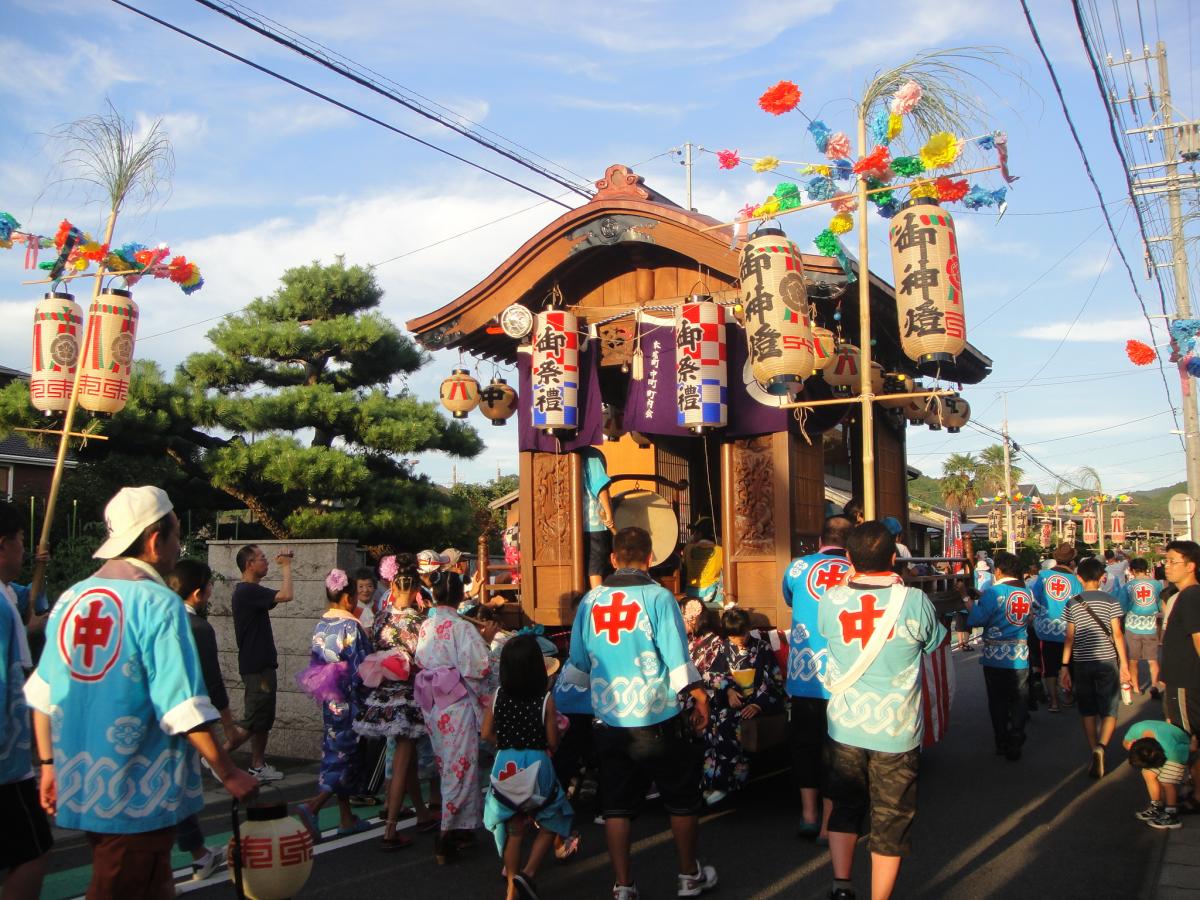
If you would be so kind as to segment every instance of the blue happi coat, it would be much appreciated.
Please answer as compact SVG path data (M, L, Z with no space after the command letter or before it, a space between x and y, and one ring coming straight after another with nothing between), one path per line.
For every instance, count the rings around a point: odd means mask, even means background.
M827 642L818 629L818 617L819 601L829 588L842 582L850 567L844 551L814 553L795 559L789 567L782 584L783 598L792 609L792 622L790 631L786 689L789 696L828 699L829 695L823 682L826 666Z
M968 615L968 627L983 627L983 652L980 660L982 665L999 668L1024 669L1029 667L1029 652L1027 640L1027 623L1033 607L1032 592L1022 583L1015 580L992 584L985 590Z

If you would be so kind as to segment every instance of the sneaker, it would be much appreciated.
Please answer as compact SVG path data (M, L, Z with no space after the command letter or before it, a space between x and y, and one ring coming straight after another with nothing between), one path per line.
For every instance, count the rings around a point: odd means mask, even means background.
M832 888L828 895L829 900L856 900L856 895L853 889L845 888Z
M596 815L593 820L593 824L603 826L605 823L605 817L602 815Z
M718 877L715 868L711 866L706 866L697 861L697 872L691 875L683 874L678 874L678 882L677 897L691 897L700 895L702 892L715 887L718 882Z
M1102 748L1097 747L1092 750L1088 771L1089 776L1095 778L1100 778L1104 776L1104 752Z
M225 863L225 847L218 847L209 850L201 860L193 861L192 866L193 873L191 877L192 881L204 881L213 875L215 871Z
M718 790L711 790L704 795L704 799L707 806L715 806L725 799L728 795L726 791Z
M612 891L612 896L613 900L639 900L639 893L636 884L626 886L614 884Z
M1148 822L1158 817L1163 811L1165 807L1161 804L1151 802L1145 809L1135 813L1135 818L1144 822Z
M265 764L261 767L248 769L249 774L261 783L272 782L284 779L284 774L269 764Z
M540 900L532 877L522 874L518 874L514 876L513 881L517 896L521 900Z
M645 799L648 800L652 800L659 799L661 795L659 790L655 784L651 783L647 792Z
M1147 821L1147 824L1151 827L1160 830L1176 830L1182 828L1182 823L1176 810L1164 808L1156 817Z

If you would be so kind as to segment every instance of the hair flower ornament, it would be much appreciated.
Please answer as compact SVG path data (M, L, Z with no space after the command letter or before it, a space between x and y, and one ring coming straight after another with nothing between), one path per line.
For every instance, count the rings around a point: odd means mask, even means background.
M345 571L335 568L329 572L325 580L325 586L330 593L335 595L339 594L346 589L349 583L348 577Z
M397 560L395 555L389 555L382 558L379 565L379 574L381 579L389 582L394 581L399 571Z

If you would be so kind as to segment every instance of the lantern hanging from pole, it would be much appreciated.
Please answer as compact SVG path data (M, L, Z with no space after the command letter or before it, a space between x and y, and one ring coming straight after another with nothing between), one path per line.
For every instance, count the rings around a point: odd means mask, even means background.
M871 375L870 380L872 394L877 396L885 394L885 373L882 365L876 362L872 361ZM855 393L859 393L857 389L861 385L856 385Z
M889 373L884 376L883 394L885 398L878 401L881 407L903 410L910 402L907 395L913 391L913 380L906 375L898 373Z
M83 321L81 308L74 300L73 295L63 292L48 292L35 308L33 340L33 362L30 380L30 398L34 407L43 411L64 411L68 405L78 360L79 331Z
M1048 520L1041 522L1040 535L1041 545L1047 549L1051 546L1053 531L1053 523Z
M916 425L923 424L926 410L927 397L908 397L901 409L903 414L910 424ZM921 392L927 389L919 382L913 381L912 386L912 392Z
M1097 542L1098 538L1096 513L1089 509L1083 516L1083 540L1085 544L1092 544Z
M970 410L968 402L960 396L949 396L936 399L941 400L941 420L948 433L954 434L959 433L969 420L970 416Z
M966 335L960 267L954 224L950 215L931 199L919 198L905 202L892 221L889 231L902 347L906 355L931 372L942 364L951 362L964 350Z
M1112 513L1111 520L1111 536L1113 543L1123 543L1126 537L1125 526L1125 513L1121 510L1117 509Z
M791 388L800 386L814 370L814 351L807 293L800 250L779 228L759 229L746 244L742 252L740 268L741 290L749 357L753 376L768 393L779 396L788 394Z
M246 809L246 821L240 825L240 865L245 895L256 900L279 900L299 895L311 873L313 861L313 839L307 828L295 818L288 816L286 803L260 802ZM231 837L227 847L227 858L231 860L231 878L238 838Z
M495 377L490 384L479 393L479 407L483 416L491 421L494 426L503 426L516 410L518 401L517 393L504 379Z
M1070 520L1064 524L1063 542L1074 545L1077 539L1078 523L1073 520Z
M440 385L440 399L444 408L451 412L454 418L462 419L467 417L468 413L477 407L480 401L480 388L478 383L466 368L456 368Z
M710 428L725 427L728 419L728 386L724 308L707 297L694 297L679 307L675 320L676 356L676 380L678 409L677 424L698 433Z
M126 405L134 351L138 318L138 307L128 290L111 288L100 293L90 306L79 382L78 401L86 410L116 414Z
M562 310L550 310L536 314L533 335L531 378L533 395L531 399L532 421L535 428L546 431L573 430L578 427L578 388L579 384L578 327L576 315Z
M1002 539L1003 531L1003 514L999 508L994 508L989 512L988 519L988 533L989 541L996 543Z
M860 355L858 347L852 344L842 343L837 346L833 363L824 370L822 374L824 379L830 387L835 395L846 396L857 394L860 385L859 378L859 365Z
M832 331L823 327L817 326L812 328L814 360L813 369L815 373L825 369L834 362L836 355L836 337Z
M1022 542L1026 540L1028 536L1029 520L1029 515L1028 511L1022 508L1014 511L1014 538L1016 542Z

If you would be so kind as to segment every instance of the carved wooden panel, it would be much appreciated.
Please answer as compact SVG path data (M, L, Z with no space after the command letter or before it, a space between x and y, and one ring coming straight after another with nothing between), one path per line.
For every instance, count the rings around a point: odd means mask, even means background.
M533 497L535 513L533 518L535 559L538 564L549 563L570 563L572 550L571 487L570 457L565 454L561 456L549 453L534 453L533 458Z
M733 557L775 555L775 472L771 434L757 437L735 440L732 446L732 490L734 537Z
M634 327L633 317L601 324L597 329L600 343L600 366L618 366L630 364L632 360Z

